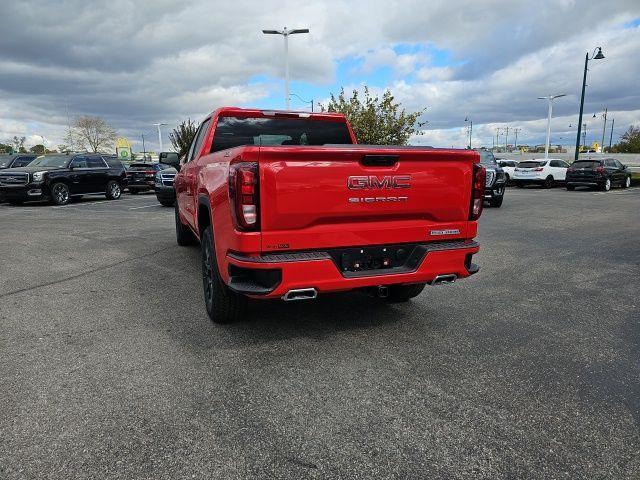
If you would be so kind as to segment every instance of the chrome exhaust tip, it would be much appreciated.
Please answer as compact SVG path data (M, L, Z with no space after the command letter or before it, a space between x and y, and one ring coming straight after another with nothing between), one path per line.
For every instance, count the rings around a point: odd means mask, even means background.
M443 275L439 275L433 280L430 283L431 286L442 284L449 284L454 283L457 279L457 275L455 274L445 274Z
M315 299L317 296L317 292L315 288L305 288L301 289L294 289L290 290L284 294L281 298L285 301L289 301L308 300Z

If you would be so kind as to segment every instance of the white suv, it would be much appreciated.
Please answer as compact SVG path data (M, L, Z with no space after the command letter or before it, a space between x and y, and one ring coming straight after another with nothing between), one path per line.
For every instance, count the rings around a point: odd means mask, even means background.
M569 165L561 159L535 159L520 162L514 170L513 180L517 187L522 187L528 184L536 184L544 186L546 188L551 188L557 182L564 182L566 177L566 172Z
M511 183L514 177L514 171L518 164L515 160L500 159L496 159L499 166L500 165L505 173L506 179L507 184Z

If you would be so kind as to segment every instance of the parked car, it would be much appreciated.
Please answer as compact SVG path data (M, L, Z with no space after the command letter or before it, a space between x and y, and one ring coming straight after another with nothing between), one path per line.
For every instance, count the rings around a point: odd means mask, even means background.
M151 163L131 163L126 172L126 174L128 181L128 191L132 194L137 194L145 191L154 190L155 185L156 173L169 167L161 163L155 162Z
M504 172L507 185L511 184L514 176L514 171L518 164L519 163L514 160L500 159L496 159L498 164Z
M566 172L569 165L561 159L536 159L519 162L514 171L514 182L517 187L524 187L525 185L534 184L540 185L546 188L552 188L557 182L565 182Z
M502 169L497 162L492 152L484 150L479 150L481 164L486 168L486 185L484 197L489 203L491 207L499 208L502 205L505 192L506 181L506 177Z
M226 323L241 319L249 298L293 301L310 300L322 293L364 289L387 301L402 302L419 295L427 284L449 283L476 273L480 268L471 261L480 248L474 240L483 206L486 168L479 164L479 154L471 149L457 151L415 147L358 145L344 115L333 113L304 113L233 108L221 108L206 117L199 127L185 161L175 178L176 203L175 218L177 244L186 245L195 239L201 243L203 291L206 310L213 322Z
M3 169L23 167L28 165L39 156L36 154L15 154L11 155L0 155L0 170Z
M626 166L622 164L616 159L608 158L606 159L591 159L579 160L573 163L567 170L566 183L567 190L574 190L576 186L583 186L596 187L607 192L614 185L618 185L624 188L628 188L631 184L631 175Z
M105 195L109 199L118 199L127 181L121 161L97 154L80 153L67 155L61 154L54 154L39 157L27 166L7 169L0 171L0 196L4 197L10 204L20 204L26 201L48 200L58 205L64 205L70 202L72 198L79 198L84 195L99 194Z
M157 172L155 178L155 183L154 188L156 197L161 205L168 207L174 206L175 200L174 178L178 171L174 168L169 167Z

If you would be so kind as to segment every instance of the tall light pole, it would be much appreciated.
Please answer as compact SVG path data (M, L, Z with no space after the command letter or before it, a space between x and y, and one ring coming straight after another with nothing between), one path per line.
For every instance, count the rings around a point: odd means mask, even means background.
M505 133L505 154L508 150L508 135L510 127L508 126L507 125L504 129Z
M612 142L613 131L614 129L615 118L612 119L612 120L610 136L609 145L609 152L611 152Z
M159 143L159 152L161 152L163 151L163 147L161 131L161 126L165 126L168 124L164 123L156 123L153 125L157 127Z
M606 127L607 123L607 107L605 107L603 115L603 127L601 143L600 145L601 151L600 153L604 154L605 144Z
M469 144L468 148L471 149L472 147L472 134L473 122L467 117L465 117L465 123L468 122L469 122L468 133L469 131Z
M546 99L548 102L548 111L547 132L545 148L545 158L548 158L549 149L550 145L551 125L552 112L553 108L553 100L567 95L565 94L558 94L554 95L550 95L543 97L538 97L538 99Z
M590 58L589 52L586 53L585 58L581 99L579 114L578 128L576 140L576 148L574 156L574 161L577 161L580 149L580 140L582 121L584 102L586 82L587 75L588 65L589 60L596 59L604 59L605 57L602 52L602 48L597 46Z
M514 148L517 152L517 142L518 134L522 129L518 127L519 128L514 128L515 138Z
M301 102L310 104L311 112L314 112L314 99L308 100L303 99L303 98L298 95L294 93L291 93L290 96L293 96L299 99Z
M289 78L289 71L288 48L288 35L298 34L309 33L309 29L296 29L288 30L286 26L281 30L262 30L263 34L271 34L282 35L284 38L284 46L285 68L285 102L286 110L290 110Z

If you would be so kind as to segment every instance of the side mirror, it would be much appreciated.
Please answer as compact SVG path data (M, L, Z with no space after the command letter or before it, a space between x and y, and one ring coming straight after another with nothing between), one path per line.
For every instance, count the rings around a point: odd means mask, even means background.
M168 165L174 168L179 171L180 169L180 163L178 154L174 152L161 152L159 155L159 162L163 164Z

